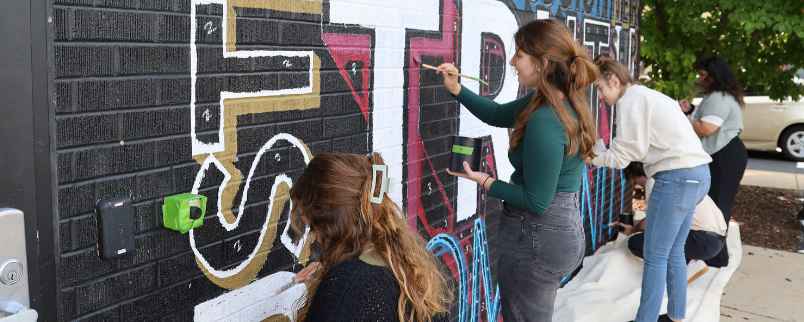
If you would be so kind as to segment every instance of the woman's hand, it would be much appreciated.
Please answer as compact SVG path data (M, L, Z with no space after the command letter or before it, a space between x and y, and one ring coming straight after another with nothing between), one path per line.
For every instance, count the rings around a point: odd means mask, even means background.
M447 168L447 172L451 175L464 178L475 182L483 186L484 190L488 191L495 180L491 175L481 172L472 170L468 162L464 161L463 164L464 169L464 173L457 172L453 172Z
M628 236L632 235L633 234L637 231L634 226L625 224L620 222L613 222L615 223L611 223L616 227L617 227L617 230Z
M605 154L608 150L605 143L602 138L598 138L595 143L593 147L593 152L596 156L597 155Z
M302 283L306 282L311 279L312 276L317 272L320 267L320 262L312 262L307 266L296 274L293 279L295 283Z
M693 107L691 103L688 100L684 99L678 102L682 110L685 114L689 114L692 111Z
M452 95L456 96L460 93L461 87L460 83L458 82L459 78L459 71L453 64L449 63L445 63L438 66L438 74L441 74L443 77L443 83L446 88Z

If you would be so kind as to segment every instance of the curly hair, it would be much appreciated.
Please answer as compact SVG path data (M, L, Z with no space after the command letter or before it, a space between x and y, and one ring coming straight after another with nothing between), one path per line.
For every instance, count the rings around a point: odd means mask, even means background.
M401 292L398 304L399 321L430 321L434 315L448 312L452 294L433 254L426 250L424 239L408 227L399 208L387 195L383 195L381 204L370 203L370 196L377 195L377 191L372 191L372 164L383 165L384 161L379 154L363 155L336 153L323 153L313 158L299 179L294 184L290 192L293 207L291 221L301 219L310 226L311 233L319 244L321 269L313 277L309 284L310 292L298 312L299 320L303 321L318 285L329 269L346 260L356 258L368 248L376 252L392 271Z

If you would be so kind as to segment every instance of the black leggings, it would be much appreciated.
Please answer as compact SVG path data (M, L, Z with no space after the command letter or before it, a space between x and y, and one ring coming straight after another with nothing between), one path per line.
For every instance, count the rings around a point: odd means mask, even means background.
M685 255L687 263L693 260L708 260L719 254L724 245L725 241L723 237L711 232L703 231L691 230L687 238L685 245ZM628 243L628 247L632 254L643 259L644 247L644 233L638 233L629 237Z
M728 224L734 204L735 198L746 168L748 157L746 149L739 137L735 137L724 147L712 156L713 161L709 164L711 179L711 186L708 194L722 212Z
M722 212L727 224L729 223L735 199L737 193L747 165L748 154L743 143L738 137L734 137L724 148L712 155L713 162L709 164L711 179L711 186L708 194ZM720 252L714 257L706 261L709 266L718 267L728 266L729 256L725 242Z

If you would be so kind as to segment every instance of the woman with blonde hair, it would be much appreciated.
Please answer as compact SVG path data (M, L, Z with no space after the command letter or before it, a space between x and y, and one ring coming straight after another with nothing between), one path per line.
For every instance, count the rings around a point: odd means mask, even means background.
M458 70L451 63L439 66L447 90L474 115L489 125L514 129L510 138L509 159L514 168L510 183L492 177L488 174L475 171L464 163L465 172L452 174L477 182L490 196L504 200L504 209L498 230L499 248L495 260L502 304L502 313L505 321L551 321L557 289L563 276L575 270L583 258L585 250L584 232L579 209L579 191L585 160L592 159L596 133L586 96L590 86L597 76L597 70L585 49L575 41L563 23L555 20L537 20L522 26L515 35L516 52L510 63L517 72L520 85L529 88L532 92L523 98L504 104L500 104L471 92L458 83Z
M387 167L379 154L375 153L368 156L352 154L324 153L313 158L301 176L294 184L290 192L293 208L291 220L309 225L312 236L321 249L318 268L307 281L309 288L308 296L298 312L298 321L429 321L446 319L452 294L432 254L427 251L423 239L408 227L398 207L387 195Z
M702 200L710 186L710 176L708 164L712 160L705 151L692 126L683 113L677 101L659 92L633 82L626 67L606 56L600 56L595 61L602 75L596 82L598 93L608 104L616 108L616 133L608 149L601 147L597 157L592 160L593 165L624 169L632 162L642 162L647 176L653 179L654 183L647 210L647 226L644 236L644 268L640 303L636 318L640 322L657 321L666 287L669 299L667 309L669 318L675 321L683 321L686 312L687 268L685 257L685 246L692 222L695 208Z

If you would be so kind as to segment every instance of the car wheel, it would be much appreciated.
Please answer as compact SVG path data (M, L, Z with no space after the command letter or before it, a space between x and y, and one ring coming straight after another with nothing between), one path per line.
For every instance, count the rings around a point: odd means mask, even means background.
M783 153L790 159L797 161L804 161L804 125L797 125L788 129L782 134L780 142Z

